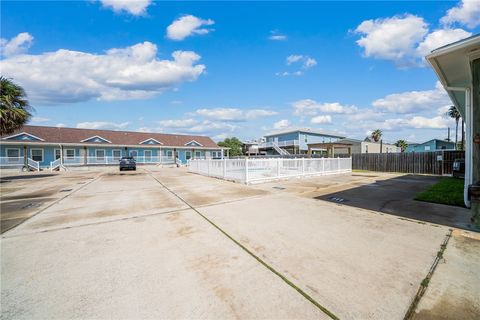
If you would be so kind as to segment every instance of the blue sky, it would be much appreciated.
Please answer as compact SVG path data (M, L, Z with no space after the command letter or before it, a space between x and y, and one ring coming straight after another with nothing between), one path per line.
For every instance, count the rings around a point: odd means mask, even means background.
M436 47L478 33L480 22L480 1L376 2L153 2L145 0L122 2L106 1L1 2L1 73L24 87L36 112L31 124L41 125L183 133L209 135L217 140L232 136L248 139L257 138L268 132L295 127L308 127L362 139L372 130L381 128L387 141L402 139L414 141L446 137L448 125L454 130L454 123L442 115L450 102L435 76L422 57Z

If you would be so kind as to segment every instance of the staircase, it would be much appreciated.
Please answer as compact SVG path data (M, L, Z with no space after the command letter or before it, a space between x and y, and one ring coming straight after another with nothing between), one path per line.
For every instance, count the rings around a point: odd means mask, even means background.
M276 152L280 154L281 155L290 155L290 153L286 150L281 148L274 142L272 142L272 145Z

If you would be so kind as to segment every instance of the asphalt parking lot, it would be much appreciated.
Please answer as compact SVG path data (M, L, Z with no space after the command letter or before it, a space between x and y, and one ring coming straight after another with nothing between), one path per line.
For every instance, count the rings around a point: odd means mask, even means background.
M434 182L422 179L418 182L388 174L372 175L364 174L318 177L247 186L187 173L185 168L142 167L136 172L119 172L116 168L92 172L68 172L55 175L16 177L2 176L1 191L2 214L1 277L2 318L8 319L201 318L217 319L240 318L403 319L444 242L450 238L445 254L431 280L432 290L427 290L416 311L415 318L422 319L448 313L468 319L480 316L478 274L480 260L478 232L450 228L452 223L464 224L468 211L445 206L433 207L431 216L451 211L455 217L452 221L415 219L413 205L394 213L378 198L370 196L365 207L352 190L366 188L383 190L389 184L396 188L406 181L422 188ZM330 198L340 195L350 201L341 203ZM453 304L446 307L440 302L446 300Z

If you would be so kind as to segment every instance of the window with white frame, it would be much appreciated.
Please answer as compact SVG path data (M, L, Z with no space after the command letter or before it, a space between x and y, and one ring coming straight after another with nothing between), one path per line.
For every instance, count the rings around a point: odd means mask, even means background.
M186 160L190 160L191 158L191 151L186 151Z
M31 149L31 159L38 162L43 162L43 149Z
M101 161L105 160L105 150L103 149L96 149L95 151L96 159L97 161Z
M173 158L173 152L170 150L168 150L166 154L168 158Z
M130 157L134 157L132 158L136 159L138 155L138 151L136 150L130 150L129 153Z
M145 161L151 161L152 157L152 151L150 150L146 150L145 149L144 154Z
M195 151L195 158L197 159L201 158L201 151Z
M16 158L20 157L20 149L16 148L11 148L13 149L8 148L10 149L6 149L6 156L9 158Z
M430 146L425 146L424 150L426 151L430 151Z
M121 156L121 150L112 150L112 154L113 160L120 160Z
M7 149L6 150L7 162L18 162L20 158L20 149L16 148L9 148Z
M59 149L55 149L54 152L54 157L56 161L58 159L61 158L61 150Z
M73 160L75 157L75 149L65 149L65 156L66 160Z

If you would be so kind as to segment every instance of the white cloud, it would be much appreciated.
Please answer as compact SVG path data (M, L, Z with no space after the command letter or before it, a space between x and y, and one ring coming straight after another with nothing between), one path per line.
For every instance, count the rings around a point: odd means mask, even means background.
M281 120L280 120L274 123L273 128L278 130L280 129L284 129L290 126L291 126L291 124L289 120L285 119Z
M254 119L259 118L272 116L278 114L278 112L270 110L260 109L253 109L251 110L247 110L245 114L247 119Z
M394 113L408 113L417 112L421 110L436 110L440 107L449 104L450 100L447 94L438 81L436 87L434 90L418 91L413 91L391 94L383 98L375 100L372 105L379 110Z
M56 126L57 127L59 128L66 127L66 124L62 123L57 123Z
M239 109L233 108L214 108L210 109L205 108L201 109L197 109L195 113L206 118L218 120L231 121L238 121L243 120L244 116L243 111Z
M303 55L289 55L291 56L287 56L286 60L286 64L289 65L290 65L303 59Z
M268 39L276 41L283 41L287 40L287 36L280 33L276 30L274 30L270 32L271 34Z
M402 118L394 119L388 119L379 125L380 129L391 130L396 130L400 128L428 129L443 129L449 127L449 120L442 116L438 116L431 118L420 116L415 116L411 118L401 119Z
M311 99L304 99L302 100L296 101L292 103L294 110L294 114L300 116L307 115L311 116L316 115L320 112L327 113L332 113L347 114L356 112L358 109L354 106L344 106L337 102L331 103L321 103Z
M317 61L314 59L307 56L304 63L304 68L308 69L309 68L313 67L313 66L317 65Z
M420 17L408 14L403 16L398 16L382 19L368 20L364 21L356 28L356 32L363 35L356 43L361 47L365 49L364 53L366 57L371 57L392 60L398 60L412 54L414 51L415 44L422 40L428 31L427 23Z
M448 10L445 16L441 18L441 23L447 25L451 25L457 23L464 25L470 28L474 28L480 24L480 1L476 0L462 0L457 6L452 8Z
M306 55L291 55L286 57L286 63L287 65L291 65L295 63L300 62L302 63L302 68L307 69L308 69L316 65L317 63L318 62L314 59Z
M145 15L147 7L151 4L152 0L100 0L103 7L111 9L116 13L125 12L129 13L136 16Z
M299 76L303 75L303 72L299 70L298 71L292 72L286 72L288 71L283 72L279 72L275 73L275 75L280 76L288 76L292 75L295 76Z
M416 53L421 59L428 54L433 50L445 45L449 44L468 37L473 34L462 29L439 29L441 30L436 30L428 34L423 41L419 43L418 47L416 49Z
M331 123L332 121L331 116L329 115L321 115L314 117L311 119L311 123L314 124L322 124Z
M237 126L230 124L222 122L215 122L208 120L204 120L196 125L188 128L185 128L185 131L189 133L209 133L228 130L226 131L233 131L238 128L237 127Z
M76 127L82 129L105 129L118 130L125 129L129 124L129 122L116 123L112 122L95 121L93 122L83 122L77 123Z
M31 120L31 122L37 123L41 123L50 121L52 119L41 117L32 117Z
M441 115L443 116L449 111L451 104L447 105L446 105L438 108L437 111L437 115Z
M159 125L163 127L172 128L186 128L197 124L199 122L193 119L181 119L179 120L164 120L158 121Z
M210 19L204 20L196 17L192 15L185 15L176 20L171 24L167 28L167 38L178 41L182 40L189 36L196 34L201 35L209 33L213 29L203 28L200 27L204 26L209 26L214 24L214 21Z
M418 65L416 47L424 38L428 32L428 26L422 17L408 14L401 16L396 16L388 18L363 21L355 30L355 32L362 35L360 39L355 42L364 49L364 56L394 61L400 67L412 66Z
M236 108L203 108L195 111L195 115L201 116L210 119L214 120L231 121L242 121L249 120L276 115L277 112L269 110L263 109L259 109L243 110Z
M9 40L2 38L0 40L0 55L6 57L10 57L21 54L26 52L31 45L33 40L33 36L26 32L22 32L17 35Z
M444 45L469 37L471 33L459 28L454 29L449 27L453 21L458 21L480 24L480 1L477 0L475 5L472 0L463 3L461 7L454 8L448 11L453 15L447 15L441 19L445 27L433 31L429 33L429 27L422 17L409 14L380 19L370 20L363 21L354 31L362 37L355 42L364 49L364 56L393 61L398 67L426 66L424 56L428 54L433 50ZM452 16L463 17L456 20Z
M157 58L157 46L149 42L144 42L125 48L116 48L108 50L105 54L96 54L62 49L37 55L22 55L9 58L0 61L0 68L5 76L12 78L23 86L32 101L36 103L47 103L51 104L86 101L91 99L104 100L140 99L151 97L162 93L184 82L196 80L205 70L205 66L201 64L196 64L201 57L192 51L176 51L172 53L173 60L161 60Z
M162 120L158 122L162 129L166 128L171 129L175 129L179 133L189 133L204 134L213 133L221 131L233 131L238 127L229 123L207 120L200 121L193 119L171 119L169 120Z

